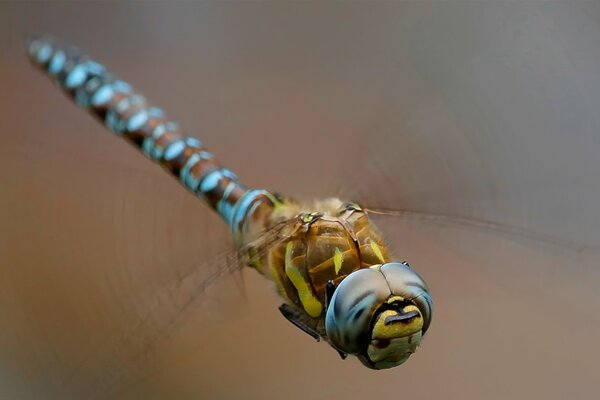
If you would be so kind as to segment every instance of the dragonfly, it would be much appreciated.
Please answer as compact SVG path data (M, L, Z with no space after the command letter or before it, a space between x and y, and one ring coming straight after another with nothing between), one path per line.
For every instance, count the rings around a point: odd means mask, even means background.
M204 201L224 219L230 229L239 252L245 263L275 283L284 302L278 309L288 321L317 340L325 340L345 359L349 354L355 356L369 369L385 369L401 365L417 350L431 323L433 307L429 288L421 276L406 262L393 261L386 244L369 218L369 211L357 204L333 198L306 203L262 189L248 189L239 180L236 174L219 163L198 138L185 135L178 124L168 119L162 110L153 106L127 82L119 79L102 65L73 46L45 37L32 39L29 48L30 59L45 71L78 104L103 122L108 129L128 141L178 179L185 188Z
M405 362L418 346L431 321L431 297L425 294L411 298L414 304L405 303L413 294L406 294L406 288L366 305L370 314L384 324L377 325L374 320L364 324L348 324L352 318L347 308L341 318L327 318L327 312L349 305L343 300L358 298L364 289L375 283L360 279L349 279L366 273L387 278L387 266L410 276L418 286L409 285L414 290L428 287L408 263L393 261L394 248L414 247L424 253L438 240L455 251L438 254L447 263L435 266L436 272L420 260L420 267L428 271L427 281L441 282L445 278L461 283L435 303L444 313L435 313L446 320L446 328L454 328L455 353L462 354L462 348L486 349L492 339L495 345L512 344L506 352L510 361L519 360L519 354L508 355L516 344L521 355L526 348L542 349L534 354L541 355L556 337L565 337L569 326L587 316L590 319L585 307L576 307L577 304L594 304L590 289L595 281L593 273L575 262L594 255L595 249L566 239L513 227L514 220L500 217L506 224L438 213L396 209L397 199L390 189L401 186L402 168L410 167L389 152L394 152L394 146L373 142L376 152L361 149L367 156L377 154L377 157L358 162L378 175L355 177L367 190L357 195L303 203L267 190L248 190L239 181L237 175L220 165L199 140L182 135L179 127L165 117L163 111L150 106L131 86L111 75L101 64L95 62L71 46L44 37L33 41L29 49L33 62L42 67L72 98L101 120L111 130L140 148L147 156L175 175L186 189L191 189L227 222L237 247L241 263L234 262L236 270L243 263L273 281L285 303L279 308L285 318L312 337L327 341L341 355L352 354L371 369L387 368ZM485 293L476 298L464 297L464 292L477 292L480 283L472 278L474 269L459 261L471 258L495 285L493 297L502 301L487 302ZM401 234L401 244L387 245L376 227L394 225L411 233ZM214 274L200 266L195 291L214 284ZM407 327L400 336L420 326L420 331L397 337L397 333L388 334L385 322L391 312L391 327ZM217 259L210 268L218 268L220 274L233 271L226 260ZM494 319L496 337L476 322ZM532 331L537 340L519 339L515 332ZM110 106L92 104L95 95L102 94ZM574 267L566 280L556 265ZM213 178L214 185L205 180L204 193L197 173ZM526 266L548 264L544 275ZM426 229L424 225L434 223L451 232L441 233L436 229ZM467 229L474 233L466 244L459 233ZM478 314L474 303L482 302L487 312ZM319 290L310 291L307 282L320 282ZM426 249L414 238L431 238ZM310 259L312 269L294 267ZM327 273L310 276L320 264ZM524 364L548 368L523 357ZM454 314L444 307L452 301L456 305ZM493 363L506 367L508 361L501 358ZM514 246L524 248L520 261ZM568 250L574 257L562 257L561 250ZM545 307L551 303L551 311L535 307L539 303ZM156 124L151 132L144 128L147 124ZM379 202L388 207L375 207L369 204ZM361 349L353 348L351 342L361 343ZM420 155L423 160L435 155L425 153ZM447 366L449 357L437 361ZM328 244L312 254L317 245ZM188 162L198 162L196 171ZM350 339L342 338L343 333L351 333ZM428 335L443 334L434 329ZM575 334L585 338L585 330ZM584 382L583 374L574 379ZM447 190L455 196L458 190ZM524 325L513 326L515 320ZM380 356L383 362L380 364L376 360Z

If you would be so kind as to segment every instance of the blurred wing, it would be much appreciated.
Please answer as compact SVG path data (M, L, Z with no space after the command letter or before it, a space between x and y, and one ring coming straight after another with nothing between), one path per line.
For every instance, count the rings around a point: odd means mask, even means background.
M219 320L225 330L226 322L236 321L236 315L244 314L246 299L239 295L245 294L241 269L245 264L242 248L242 255L235 251L218 254L214 256L181 275L161 289L148 293L139 293L123 307L124 311L130 313L132 322L120 331L110 333L103 340L111 350L102 354L93 353L81 365L91 364L100 374L87 384L85 398L102 398L115 393L132 382L144 377L144 374L153 371L151 366L160 352L160 348L176 331L177 324L184 322L184 318L194 311L198 307L206 311L213 321ZM296 219L290 219L278 223L261 234L253 254L257 257L263 257L270 248L286 238L285 232L290 232L291 228L296 225ZM230 276L239 278L231 282L220 281ZM110 286L115 289L115 298L121 294L115 285ZM210 290L210 296L203 296Z
M600 169L600 158L588 158L590 144L585 135L569 131L568 147L560 131L538 131L534 129L515 136L509 136L503 125L489 109L457 110L434 94L427 94L413 105L390 102L380 113L370 132L355 144L351 165L344 166L339 184L343 197L359 202L371 211L371 217L384 234L397 260L407 260L425 279L431 288L434 302L434 319L421 353L428 363L427 372L434 381L460 365L462 375L473 381L486 382L493 376L532 393L557 393L590 386L594 379L584 371L591 369L600 355L600 349L575 344L592 343L600 333L600 319L595 311L600 305L597 289L600 285L600 214L591 211L600 201L600 179L589 171Z
M349 147L347 160L334 184L341 197L356 201L373 210L390 211L397 214L443 219L516 234L538 235L540 240L548 240L574 247L597 247L600 243L600 215L593 211L600 197L600 178L593 171L598 169L600 162L589 150L595 144L585 131L543 130L547 123L540 120L541 128L535 126L519 135L511 135L503 128L510 115L501 117L493 115L492 111L503 114L491 105L471 110L459 109L440 95L415 84L424 93L398 98L391 96L373 117L370 126L362 131ZM557 119L551 113L547 119Z
M56 138L27 131L18 139L17 150L3 159L13 168L1 170L5 194L0 201L4 210L3 223L9 233L2 241L2 263L10 266L3 279L2 313L23 311L13 317L28 320L5 328L1 347L11 349L11 358L26 371L38 387L30 386L32 395L45 387L49 397L78 398L103 397L117 386L120 380L133 376L136 369L152 367L151 357L170 334L183 311L192 308L208 314L208 321L234 305L237 310L242 303L239 288L228 283L226 294L214 289L209 296L202 296L218 279L238 270L240 265L232 255L233 248L226 225L203 204L184 190L157 166L152 165L117 138L111 138L84 117L78 125L79 111L65 100L65 113L74 121L67 123L74 132L66 143L57 143ZM27 146L35 138L36 146ZM202 300L189 307L201 295Z

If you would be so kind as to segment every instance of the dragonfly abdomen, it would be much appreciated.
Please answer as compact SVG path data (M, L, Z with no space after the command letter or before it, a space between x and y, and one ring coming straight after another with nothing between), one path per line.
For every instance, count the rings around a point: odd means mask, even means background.
M230 170L221 166L212 154L203 145L199 139L185 135L178 124L168 119L162 110L149 104L145 97L135 91L131 85L117 78L103 66L74 47L43 37L30 41L29 52L31 60L45 71L77 103L99 119L110 130L126 139L140 150L150 159L158 163L176 177L190 191L204 200L225 219L230 226L236 239L242 238L247 229L246 222L252 219L252 214L261 204L274 205L274 197L264 190L248 190L239 181L237 176Z

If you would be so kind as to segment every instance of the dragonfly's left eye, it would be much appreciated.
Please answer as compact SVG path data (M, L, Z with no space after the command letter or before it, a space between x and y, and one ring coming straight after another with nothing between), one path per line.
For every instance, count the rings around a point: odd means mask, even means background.
M356 355L367 367L375 369L384 369L402 364L417 348L431 321L432 303L428 288L418 274L407 265L399 263L389 263L353 272L340 283L333 296L327 310L325 323L327 336L330 343L340 351Z

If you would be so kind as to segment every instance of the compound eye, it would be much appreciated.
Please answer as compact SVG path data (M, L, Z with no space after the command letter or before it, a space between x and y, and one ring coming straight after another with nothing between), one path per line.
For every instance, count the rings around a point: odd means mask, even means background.
M364 351L370 340L370 326L372 317L378 308L391 294L389 287L382 273L373 269L361 269L351 273L339 284L332 297L326 314L325 323L326 332L329 342L336 348L344 353L357 354Z

